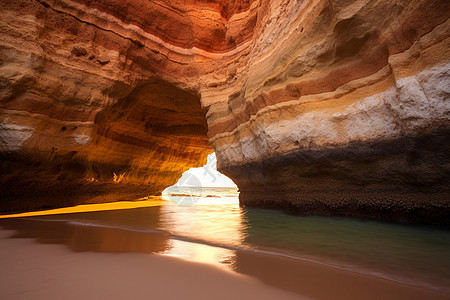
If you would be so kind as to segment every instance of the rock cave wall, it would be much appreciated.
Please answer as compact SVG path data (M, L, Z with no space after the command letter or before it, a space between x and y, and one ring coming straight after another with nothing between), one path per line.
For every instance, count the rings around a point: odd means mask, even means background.
M184 1L163 0L153 1L21 0L1 2L0 81L0 147L2 158L2 211L68 205L67 195L77 203L115 200L104 195L153 195L175 182L185 169L202 165L211 151L216 151L219 169L234 180L239 187L241 205L248 206L286 208L302 214L338 215L386 219L407 222L444 222L450 219L449 198L449 99L449 28L450 4L444 0L412 1L358 0ZM24 205L24 197L42 195L41 200ZM60 200L49 203L49 193Z

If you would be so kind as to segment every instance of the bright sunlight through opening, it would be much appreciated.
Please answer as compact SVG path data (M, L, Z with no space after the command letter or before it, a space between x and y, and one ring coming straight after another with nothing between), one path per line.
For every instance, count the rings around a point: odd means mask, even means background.
M199 168L192 168L185 172L175 185L167 188L162 193L163 199L171 201L178 205L223 204L238 203L238 191L237 187L231 179L217 171L216 157L215 153L208 155L207 164Z

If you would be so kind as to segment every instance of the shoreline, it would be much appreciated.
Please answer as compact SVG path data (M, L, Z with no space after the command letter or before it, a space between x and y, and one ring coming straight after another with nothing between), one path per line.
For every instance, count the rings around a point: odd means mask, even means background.
M72 242L68 249L62 245L54 245L55 241L49 242L35 235L31 240L29 235L20 236L20 231L16 232L9 230L0 229L0 257L4 259L10 257L7 261L1 261L0 266L18 273L21 278L33 276L25 270L19 270L15 262L25 259L30 260L28 268L41 270L41 274L37 274L37 278L45 276L47 272L55 267L51 263L42 265L43 262L58 256L57 251L63 251L67 254L61 261L71 261L73 257L83 257L79 262L80 266L75 266L76 270L69 269L68 273L79 272L78 268L87 263L92 265L92 256L96 256L95 263L99 269L112 262L99 262L103 260L108 260L111 255L119 255L126 265L128 260L134 261L138 260L142 262L147 259L145 255L156 261L170 259L169 265L176 269L172 282L176 284L184 279L176 276L181 274L190 277L191 272L209 273L204 270L199 270L197 266L207 266L220 273L224 272L232 277L221 283L212 275L210 284L218 284L223 287L235 280L246 282L251 279L251 283L246 290L251 291L254 287L254 281L261 285L257 289L261 290L272 289L287 293L282 295L276 295L277 299L291 299L291 294L295 294L297 299L304 296L314 299L382 299L450 299L450 295L439 291L409 285L378 277L372 276L304 260L299 260L281 256L238 250L234 250L235 256L233 271L224 266L203 263L162 254L156 254L147 251L149 243L155 243L155 236L144 242L144 233L134 236L132 240L124 240L132 243L134 248L117 248L117 245L101 246L97 249L98 245L76 250ZM120 234L130 236L129 232L108 228L109 233L107 240L119 240L124 241ZM153 273L168 272L165 270L157 270L150 267L141 274L144 277L157 275ZM26 258L15 255L25 246L31 254ZM145 251L136 246L136 240L148 245ZM117 266L121 272L129 272L122 266ZM22 238L11 238L12 233L17 234ZM265 299L251 295L249 299ZM104 273L101 277L109 277L110 273ZM194 297L204 296L202 291ZM93 241L87 240L82 241L88 244ZM51 287L46 293L53 292ZM5 249L9 249L10 253L5 253ZM32 256L39 259L31 260ZM39 243L44 243L53 245L43 245ZM93 230L84 228L81 230ZM135 252L147 252L145 254Z
M251 277L228 271L209 264L189 262L178 258L154 254L130 253L111 253L83 252L75 253L60 245L39 245L31 239L15 239L9 238L12 232L0 229L0 265L2 269L0 284L0 298L15 299L21 299L29 297L36 299L140 299L151 297L157 299L213 299L226 299L243 297L245 299L308 299L286 291L268 286Z

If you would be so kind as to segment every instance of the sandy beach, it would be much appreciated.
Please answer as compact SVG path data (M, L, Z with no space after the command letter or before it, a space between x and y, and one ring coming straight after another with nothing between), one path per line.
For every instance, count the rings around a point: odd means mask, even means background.
M7 299L269 299L299 299L298 295L267 286L257 280L250 277L230 272L212 265L188 262L181 259L153 254L131 253L97 253L89 252L75 253L62 246L37 244L30 239L8 239L12 232L0 230L0 299Z
M119 243L113 244L88 238L83 240L84 248L77 251L73 241L58 242L56 238L52 241L47 237L41 238L34 233L36 239L26 238L11 238L16 232L9 230L0 230L0 298L5 299L176 299L366 299L450 299L450 295L434 291L401 284L387 280L346 271L314 263L269 255L236 251L236 272L218 265L196 262L163 255L147 253L149 244L158 243L157 234L145 239L138 235L133 238L132 246L121 249ZM109 230L108 240L123 241L123 232L109 229L90 228L89 230Z

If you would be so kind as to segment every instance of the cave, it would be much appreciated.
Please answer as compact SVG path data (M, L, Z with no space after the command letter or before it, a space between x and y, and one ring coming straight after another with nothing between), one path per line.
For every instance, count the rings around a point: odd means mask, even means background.
M331 215L380 219L411 223L448 223L450 214L449 193L449 125L448 20L449 2L442 0L381 2L347 1L289 1L281 5L275 1L169 1L85 1L21 0L0 3L2 34L0 53L0 98L1 212L32 210L87 203L107 202L156 195L177 181L185 170L205 164L208 153L216 152L219 170L236 182L240 190L240 202L243 207L261 207L288 210L301 215Z
M88 146L80 147L80 131L78 127L64 126L60 128L50 128L34 138L41 143L50 130L56 143L43 149L39 156L28 153L3 153L2 167L1 211L35 210L81 204L108 202L116 200L134 200L150 195L157 195L168 186L174 184L184 171L192 167L201 167L206 161L206 156L213 151L208 141L205 111L201 106L199 95L195 91L183 90L159 78L152 78L140 82L134 87L123 84L117 84L108 91L110 97L121 95L117 102L108 106L94 116L92 128L92 136ZM15 135L13 130L10 135Z
M258 299L317 299L411 300L450 299L450 0L2 0L0 10L0 299Z

